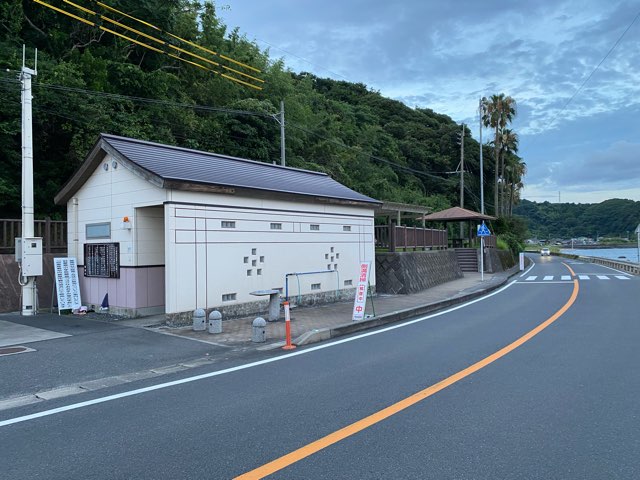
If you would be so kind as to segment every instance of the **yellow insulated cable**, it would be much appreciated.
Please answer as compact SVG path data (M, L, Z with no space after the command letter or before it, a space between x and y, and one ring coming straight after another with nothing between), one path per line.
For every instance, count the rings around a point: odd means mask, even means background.
M228 61L235 63L235 64L243 66L252 70L259 73L262 73L262 71L258 69L240 62L233 59L222 54L218 54L220 57Z
M73 6L76 8L92 15L96 15L96 12L86 8L82 6L68 0L63 0L63 2Z
M234 69L223 65L219 65L223 68L227 70L248 78L261 83L265 83L265 81L261 79L252 76Z
M91 26L95 26L95 23L65 11L59 8L44 2L41 0L33 0L34 2L42 5L63 14L75 19L83 23L87 24Z
M191 56L198 59L214 65L216 66L220 66L220 64L216 62L188 51L176 46L169 44L167 44L168 47Z
M98 5L104 8L124 16L138 22L148 26L157 30L162 31L161 29L149 23L132 16L114 8L101 2L96 2Z
M109 29L105 27L101 26L99 26L100 29L122 38L144 47L161 54L165 53L163 50L153 47L147 44L134 39L125 35Z
M167 43L154 37L120 23L103 15L100 15L100 18L117 26L126 30L137 34L155 42L164 45Z
M112 7L102 2L96 2L96 4L106 9L148 26L154 29L162 32L176 39L208 53L219 56L225 60L229 61L258 73L262 73L261 70L228 57L189 41L171 33L167 32L156 26Z
M41 0L33 0L34 2L42 5L88 25L95 27L131 42L158 53L166 55L181 61L211 72L235 82L261 91L263 88L233 77L206 67L196 62L190 61L164 51L115 31L102 26L54 6L47 3ZM101 15L100 17L125 29L141 35L160 44L170 47L205 61L211 64L225 68L228 70L235 71L227 67L222 66L215 62L174 46L119 23ZM63 0L64 2L90 14L95 16L97 13L76 4L68 0ZM254 78L241 72L236 73L252 78ZM140 21L146 25L148 23ZM255 79L258 81L263 81L259 79Z

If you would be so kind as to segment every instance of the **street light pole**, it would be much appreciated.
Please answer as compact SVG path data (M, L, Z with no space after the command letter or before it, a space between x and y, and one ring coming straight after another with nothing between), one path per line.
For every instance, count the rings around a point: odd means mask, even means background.
M464 144L465 126L463 123L462 127L461 142L461 154L460 152L461 157L460 164L460 207L464 209ZM464 222L460 222L460 235L461 243L464 236Z
M286 167L285 152L285 127L284 106L284 102L285 101L281 100L280 105L281 109L280 110L280 118L281 142L281 165Z
M485 211L484 206L484 196L483 173L483 152L482 135L483 107L482 98L480 98L479 103L479 112L480 126L479 131L480 153L480 192L481 212L484 216Z

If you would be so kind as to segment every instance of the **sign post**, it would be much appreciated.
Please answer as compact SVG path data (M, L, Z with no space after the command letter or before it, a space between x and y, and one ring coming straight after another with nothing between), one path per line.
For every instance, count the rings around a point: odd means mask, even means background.
M482 224L477 226L477 236L480 237L481 241L480 262L481 281L484 281L484 237L492 235L488 228L483 220Z
M359 279L354 301L354 305L352 319L354 321L359 321L364 319L368 286L370 267L370 262L364 262L360 264Z
M282 349L287 350L295 349L296 347L292 342L291 338L290 313L290 306L288 301L285 301L283 305L284 305L285 319L285 340L286 342Z

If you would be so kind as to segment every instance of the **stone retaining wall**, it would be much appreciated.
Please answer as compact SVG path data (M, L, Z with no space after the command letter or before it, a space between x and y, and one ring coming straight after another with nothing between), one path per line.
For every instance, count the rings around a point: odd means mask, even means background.
M407 294L419 292L440 284L463 277L463 274L457 261L454 250L443 250L439 251L400 252L388 253L376 253L376 289L378 293L399 294Z
M516 264L516 260L510 251L493 248L486 248L487 253L485 256L485 271L489 273L494 273L508 270Z

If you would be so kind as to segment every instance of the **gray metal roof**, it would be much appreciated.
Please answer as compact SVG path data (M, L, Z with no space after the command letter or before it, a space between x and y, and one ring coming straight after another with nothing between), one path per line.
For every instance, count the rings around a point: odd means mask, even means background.
M175 182L196 183L228 187L244 188L370 203L380 204L379 201L354 191L334 180L327 174L205 152L106 134L102 134L101 139L119 154L143 169L165 180Z

